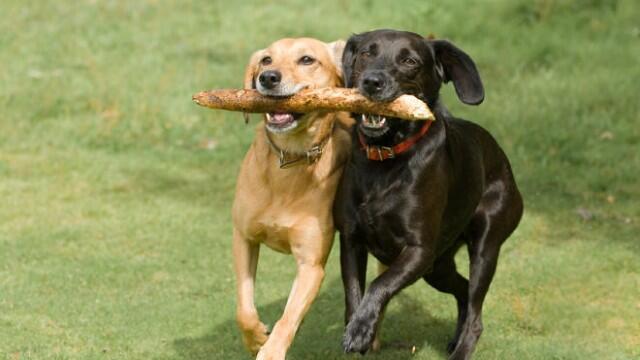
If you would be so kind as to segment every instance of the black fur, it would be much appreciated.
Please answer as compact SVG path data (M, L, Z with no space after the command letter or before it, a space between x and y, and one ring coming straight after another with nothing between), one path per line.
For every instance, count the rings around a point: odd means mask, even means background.
M516 186L507 157L490 134L478 125L452 117L438 98L441 84L451 81L461 101L470 104L480 104L484 98L484 89L475 65L469 56L449 42L440 40L427 40L414 33L389 30L378 30L352 36L346 45L343 60L343 69L347 86L359 88L364 95L375 101L389 101L403 94L412 94L426 101L437 117L426 135L407 152L382 162L368 160L360 146L357 132L362 131L359 113L355 115L357 123L353 131L353 153L345 169L334 207L336 226L340 232L342 274L346 298L346 327L343 341L344 351L365 353L370 347L383 311L392 297L404 288L422 278L437 290L454 295L458 306L458 324L449 349L451 359L469 359L482 330L481 312L483 302L495 271L500 246L519 224L523 209L521 196ZM417 132L423 123L388 118L386 128L377 136L369 131L364 140L369 144L392 146ZM365 274L368 251L390 268L375 279L365 293ZM457 272L453 256L463 244L467 244L471 264L469 281ZM378 86L363 85L367 76L372 76Z

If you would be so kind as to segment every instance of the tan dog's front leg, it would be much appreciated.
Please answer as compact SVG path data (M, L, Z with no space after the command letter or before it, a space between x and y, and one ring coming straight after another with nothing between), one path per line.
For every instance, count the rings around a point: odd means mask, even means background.
M240 234L236 229L234 229L233 238L233 254L237 285L237 310L236 317L238 325L242 333L243 342L247 349L255 355L263 344L267 341L268 336L266 327L259 319L258 313L254 303L254 285L259 253L259 245L250 243L244 238Z
M268 340L258 354L257 360L284 360L286 353L292 342L296 332L303 318L307 312L318 293L324 277L324 263L320 264L312 264L298 263L297 275L294 281L293 285L283 316L276 324Z

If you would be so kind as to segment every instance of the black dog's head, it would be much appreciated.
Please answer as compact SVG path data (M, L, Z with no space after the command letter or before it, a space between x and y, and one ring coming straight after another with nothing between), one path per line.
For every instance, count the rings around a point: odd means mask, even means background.
M415 33L391 30L376 30L370 32L354 35L347 42L342 58L344 78L347 87L358 88L363 95L374 101L384 102L393 100L403 94L415 95L432 107L436 104L441 84L452 81L459 99L466 104L480 104L484 98L484 89L474 62L468 55L448 41L442 40L428 40ZM365 115L356 116L361 131L369 138L392 137L409 131L417 124L397 119L388 119L376 116Z

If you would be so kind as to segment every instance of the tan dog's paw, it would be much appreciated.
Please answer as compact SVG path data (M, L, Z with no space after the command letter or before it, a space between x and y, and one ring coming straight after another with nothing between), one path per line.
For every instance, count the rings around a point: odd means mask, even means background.
M267 342L268 338L268 330L266 325L261 322L259 322L254 328L246 331L242 331L242 339L245 346L253 355L257 354L260 350L263 345Z

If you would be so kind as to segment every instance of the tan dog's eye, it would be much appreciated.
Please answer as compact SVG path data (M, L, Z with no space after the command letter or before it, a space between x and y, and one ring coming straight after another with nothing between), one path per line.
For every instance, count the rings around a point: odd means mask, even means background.
M314 63L315 61L315 59L309 56L307 56L305 55L299 59L298 63L304 65L310 65Z
M260 62L261 62L262 65L270 65L272 62L272 58L269 56L265 56L267 57L262 58Z
M409 66L414 66L418 65L418 61L412 58L406 58L402 60L402 63Z

